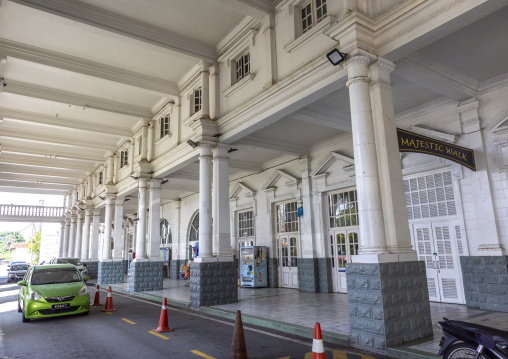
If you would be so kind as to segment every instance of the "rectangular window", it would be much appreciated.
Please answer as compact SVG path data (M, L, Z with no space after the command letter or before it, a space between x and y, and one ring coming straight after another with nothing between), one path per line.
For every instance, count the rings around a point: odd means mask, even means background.
M249 211L239 212L238 215L238 237L241 238L250 237L254 237L254 219L253 212L254 211L250 210Z
M166 117L161 117L160 122L160 138L170 134L170 117L168 116L164 116Z
M277 233L298 232L297 202L289 202L291 203L286 203L276 206L277 224Z
M327 16L327 9L326 0L311 0L311 1L303 5L300 10L301 18L302 33L305 33Z
M199 88L194 90L194 113L196 113L200 111L201 110L202 100L202 91L201 87Z
M237 82L242 79L250 73L250 52L239 57L236 61L236 65L235 82Z
M124 168L123 167L128 165L128 150L123 150L125 151L121 151L120 156L120 168Z
M357 190L352 190L334 194L328 196L329 202L329 218L330 228L336 228L354 226L358 226L358 207Z
M100 171L98 177L98 183L99 185L103 184L103 173L104 172Z

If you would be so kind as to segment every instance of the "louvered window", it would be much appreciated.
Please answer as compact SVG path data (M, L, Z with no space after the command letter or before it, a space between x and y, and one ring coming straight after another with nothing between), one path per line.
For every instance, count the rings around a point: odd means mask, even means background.
M407 212L409 220L415 219L441 217L456 215L456 209L451 171L413 178L404 180L404 187Z
M425 262L428 269L433 268L433 257L431 241L430 232L429 228L417 228L416 235L418 259Z

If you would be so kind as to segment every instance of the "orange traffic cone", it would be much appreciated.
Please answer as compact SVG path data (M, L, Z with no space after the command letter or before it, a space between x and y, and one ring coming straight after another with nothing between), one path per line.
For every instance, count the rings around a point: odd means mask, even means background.
M160 316L159 325L157 329L153 329L154 331L159 333L163 332L167 332L174 331L174 329L169 328L168 323L167 303L167 299L163 297L163 300L161 312Z
M312 352L311 359L326 359L322 337L320 325L319 323L315 323L314 337L313 339Z
M110 286L107 295L107 297L104 310L103 308L102 311L104 312L108 312L114 311L118 310L113 308L112 293L111 288Z
M102 304L100 303L99 290L99 285L97 285L96 288L96 290L93 304L91 305L94 306L101 306Z
M232 343L230 351L230 359L248 359L247 354L245 341L242 323L241 314L240 310L237 310L236 317L235 326Z

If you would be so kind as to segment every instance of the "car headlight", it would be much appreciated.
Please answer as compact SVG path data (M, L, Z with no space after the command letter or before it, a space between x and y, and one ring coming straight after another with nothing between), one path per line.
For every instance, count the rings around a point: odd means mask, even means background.
M82 296L87 294L88 292L87 286L86 285L82 287L78 293L78 295L81 295Z
M30 299L33 300L40 300L42 297L43 296L39 293L33 290L30 290Z

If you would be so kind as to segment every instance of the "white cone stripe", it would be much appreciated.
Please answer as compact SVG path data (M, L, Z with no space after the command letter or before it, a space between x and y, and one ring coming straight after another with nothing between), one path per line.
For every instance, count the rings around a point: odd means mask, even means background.
M321 339L315 339L313 340L312 351L314 353L324 353L324 349L323 340Z
M164 310L168 309L167 308L167 307L163 305L162 308Z
M107 295L108 299L110 297L112 297L111 292L108 292Z

